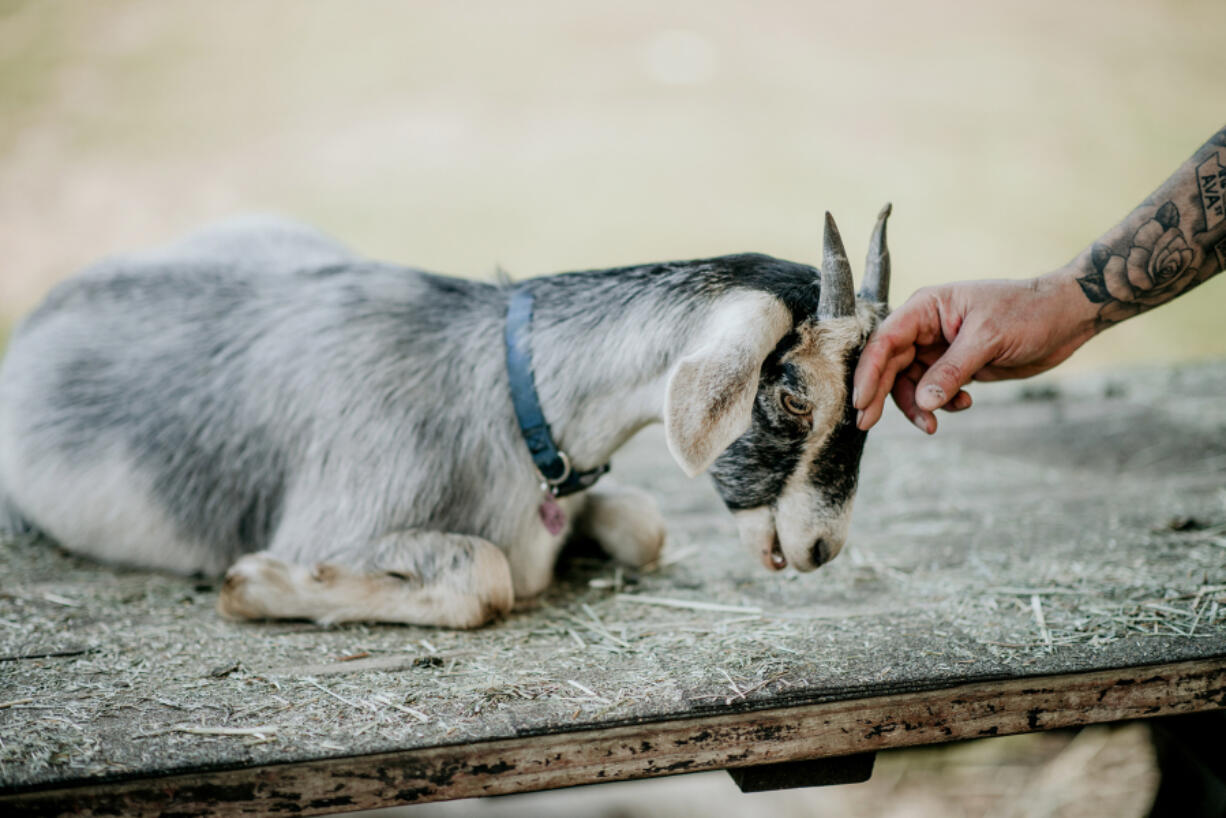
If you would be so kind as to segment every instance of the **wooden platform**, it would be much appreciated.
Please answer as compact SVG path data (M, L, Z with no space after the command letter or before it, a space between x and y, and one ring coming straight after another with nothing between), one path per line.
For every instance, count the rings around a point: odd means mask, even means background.
M583 555L572 558L547 596L498 625L471 633L404 627L227 624L214 615L215 583L97 567L30 540L0 546L0 813L11 815L68 812L103 814L318 813L862 753L880 749L1226 707L1226 365L1085 379L1059 387L979 389L980 406L927 440L896 417L870 435L849 550L815 574L768 574L738 546L732 522L705 479L689 481L669 462L657 430L649 430L613 462L617 477L655 490L673 527L668 560L657 571L635 574Z

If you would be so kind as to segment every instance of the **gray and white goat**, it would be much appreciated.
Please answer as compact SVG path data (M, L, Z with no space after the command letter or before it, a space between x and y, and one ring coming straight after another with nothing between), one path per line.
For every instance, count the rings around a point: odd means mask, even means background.
M107 561L184 573L227 573L218 608L227 617L384 621L462 627L479 626L548 586L561 545L572 532L587 534L617 559L639 566L657 559L664 537L663 519L649 495L608 484L555 500L545 495L509 398L503 335L512 288L442 276L363 259L312 229L267 217L211 227L162 249L105 261L56 288L15 333L0 371L0 523L42 531L71 551ZM598 466L645 424L664 421L669 450L691 477L709 468L746 546L771 569L810 570L832 558L844 544L865 434L856 428L847 387L859 349L886 308L889 266L885 239L886 207L878 219L858 304L841 240L828 214L823 269L752 254L571 273L522 281L536 299L529 338L540 407L576 469ZM553 524L543 520L543 502L555 503Z

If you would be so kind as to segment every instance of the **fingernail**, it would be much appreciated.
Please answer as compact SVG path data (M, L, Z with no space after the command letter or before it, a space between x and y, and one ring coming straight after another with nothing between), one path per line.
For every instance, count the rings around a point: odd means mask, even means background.
M928 434L927 420L922 417L915 417L911 419L911 421L915 427L926 434Z
M858 429L865 430L864 422L865 412L862 410L858 410L856 418L856 425Z
M931 411L943 406L947 401L947 396L944 390L938 386L934 385L928 385L922 390L917 401L921 406L921 408Z
M852 405L856 407L860 407L860 391L858 387L854 387L852 395ZM861 414L862 417L862 411Z

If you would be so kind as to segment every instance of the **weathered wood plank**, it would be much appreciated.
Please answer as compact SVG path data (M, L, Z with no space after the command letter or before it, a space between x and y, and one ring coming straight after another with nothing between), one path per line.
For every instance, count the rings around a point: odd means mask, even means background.
M272 765L0 796L0 812L6 815L244 815L315 814L556 788L583 784L776 763L1096 723L1170 715L1226 708L1226 658L1106 671L962 685L941 690L609 728L283 765Z
M840 702L942 701L933 691L1042 677L1083 678L1114 669L1218 660L1226 654L1226 509L1226 364L1122 377L1020 400L981 400L975 411L947 419L939 436L925 439L894 414L870 437L848 552L813 574L768 573L741 551L733 522L706 480L686 481L670 462L659 429L646 430L615 462L619 478L655 493L669 519L671 561L654 573L616 569L604 560L564 559L563 574L544 596L492 627L473 632L363 625L326 628L300 623L233 624L215 616L216 583L96 565L35 540L0 541L0 656L0 771L0 794L101 792L117 810L143 780L149 805L167 781L190 803L229 798L218 786L233 786L241 808L272 809L254 793L295 811L299 805L270 794L296 792L298 770L320 771L336 792L305 789L320 811L396 800L456 797L489 786L501 791L634 776L726 766L729 754L746 753L743 764L900 745L898 736L844 746L811 730L800 747L750 738L713 757L674 753L651 737L658 726L692 725L695 736L723 717L746 730ZM522 752L595 740L635 724L660 757L621 759L614 747L605 765L570 757L538 776L524 758L503 775L466 780L470 766L497 767L499 741ZM389 783L362 789L342 770L369 768L387 758ZM447 787L411 777L412 768L437 774L458 763ZM902 731L913 742L951 740L932 727ZM677 599L683 608L645 602Z

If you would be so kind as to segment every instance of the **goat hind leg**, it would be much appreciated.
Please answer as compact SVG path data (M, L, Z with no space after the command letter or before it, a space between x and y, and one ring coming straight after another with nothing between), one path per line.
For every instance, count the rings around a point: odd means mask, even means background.
M642 567L658 560L666 538L665 522L653 497L640 489L621 486L610 483L588 491L585 496L586 501L575 522L576 532L595 540L605 552L619 562L634 567Z
M309 619L326 624L353 621L374 621L462 628L477 627L510 610L514 600L509 566L503 552L486 540L472 536L433 531L407 530L388 534L365 549L310 566L288 563L267 551L245 555L228 570L218 603L219 613L231 619Z

